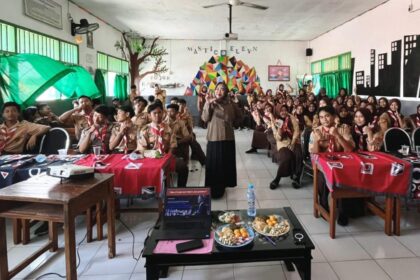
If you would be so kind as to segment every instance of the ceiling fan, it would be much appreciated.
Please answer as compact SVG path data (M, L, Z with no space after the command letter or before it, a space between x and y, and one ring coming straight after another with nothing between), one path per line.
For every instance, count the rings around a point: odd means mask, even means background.
M73 19L71 19L71 35L74 36L77 34L85 34L96 30L99 28L99 24L97 23L91 23L91 24L86 20L88 19L81 19L79 24L73 22Z
M216 4L208 5L203 6L203 8L209 8L226 5L235 6L243 6L257 9L264 10L268 9L268 7L252 3L244 2L243 2L239 0L229 0L228 2Z

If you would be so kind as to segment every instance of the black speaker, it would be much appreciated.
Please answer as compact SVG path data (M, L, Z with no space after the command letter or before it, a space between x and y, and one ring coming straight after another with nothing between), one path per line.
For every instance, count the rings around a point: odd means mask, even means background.
M312 48L307 48L306 51L306 56L312 56L313 52Z

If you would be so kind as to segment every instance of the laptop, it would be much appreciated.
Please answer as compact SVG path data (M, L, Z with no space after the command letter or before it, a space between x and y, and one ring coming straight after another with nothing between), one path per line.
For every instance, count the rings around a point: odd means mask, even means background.
M210 188L167 188L164 200L164 207L161 224L155 235L157 240L173 240L196 239L206 239L210 238L211 226L211 203Z

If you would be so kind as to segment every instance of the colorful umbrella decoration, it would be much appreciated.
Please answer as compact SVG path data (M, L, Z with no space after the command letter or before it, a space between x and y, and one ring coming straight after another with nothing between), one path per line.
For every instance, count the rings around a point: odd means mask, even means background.
M206 85L210 91L214 91L217 83L221 82L225 82L230 90L244 94L247 92L256 90L259 91L261 90L260 80L254 67L250 67L240 60L236 60L236 57L222 56L212 56L208 61L208 62L201 65L199 70L192 81L190 85L186 90L185 94L190 96L192 92L196 96L202 85Z

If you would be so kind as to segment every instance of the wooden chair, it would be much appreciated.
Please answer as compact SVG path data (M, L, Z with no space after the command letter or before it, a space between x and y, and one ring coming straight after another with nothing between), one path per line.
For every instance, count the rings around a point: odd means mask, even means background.
M371 194L362 193L346 189L335 188L333 192L330 193L329 202L329 211L322 206L319 202L318 193L318 172L317 165L313 164L313 195L314 209L313 209L315 218L319 218L320 215L328 221L330 228L330 236L333 240L335 238L335 234L337 214L337 199L354 198L365 198L365 202L366 206L371 212L385 220L385 225L384 230L385 234L390 235L393 233L396 235L400 235L400 200L391 196L387 196L385 200L385 207L383 208L376 202Z

